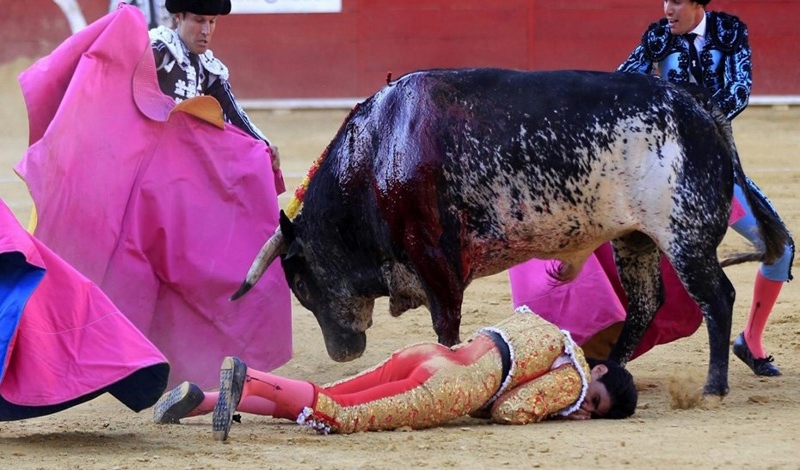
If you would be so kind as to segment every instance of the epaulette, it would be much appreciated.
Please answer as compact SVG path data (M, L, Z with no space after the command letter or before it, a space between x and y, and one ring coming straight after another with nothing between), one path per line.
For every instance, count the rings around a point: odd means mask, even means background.
M213 56L212 50L206 50L203 54L199 56L202 64L205 69L209 72L220 77L225 80L229 80L229 73L228 69L220 60Z
M671 49L674 37L670 32L666 18L651 24L642 36L642 43L647 59L653 62L659 62L664 59Z
M729 53L734 51L746 37L747 28L745 24L736 16L721 12L710 12L708 18L707 35L707 40L711 42L713 48L717 49L725 53Z

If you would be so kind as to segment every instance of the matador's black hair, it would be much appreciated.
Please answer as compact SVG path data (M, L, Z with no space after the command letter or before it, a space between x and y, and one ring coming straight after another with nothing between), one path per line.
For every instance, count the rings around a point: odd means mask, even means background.
M605 365L608 371L597 380L604 384L609 393L612 402L609 412L600 418L609 419L623 419L629 417L634 414L638 399L638 393L632 376L629 371L613 361L587 358L587 361L591 368L597 365Z

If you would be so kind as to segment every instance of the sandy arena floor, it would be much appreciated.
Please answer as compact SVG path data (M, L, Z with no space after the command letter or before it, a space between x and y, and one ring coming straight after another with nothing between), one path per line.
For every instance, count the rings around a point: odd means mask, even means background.
M150 409L137 415L107 396L59 414L25 421L0 423L0 468L126 469L187 468L570 468L585 467L616 468L800 468L800 312L800 291L795 283L787 284L767 327L766 346L785 375L768 379L756 377L734 357L730 369L730 393L718 408L671 409L669 386L685 391L701 387L707 362L707 337L704 326L690 338L657 348L629 365L641 391L637 414L626 421L550 422L520 427L488 425L465 418L445 427L424 431L371 433L346 436L317 436L294 424L245 414L241 424L234 424L228 443L212 441L209 417L193 418L178 426L152 425ZM800 108L757 107L746 110L733 124L746 171L768 194L791 229L800 230L800 207L795 200L800 174ZM390 318L385 300L376 305L374 326L369 332L366 356L347 364L334 363L326 355L320 331L312 315L295 302L294 319L295 358L277 372L322 383L352 374L385 358L392 351L408 343L435 339L427 310L414 310L397 319ZM346 112L339 111L252 112L253 119L281 148L288 187L293 188L336 132ZM25 224L32 208L25 187L11 171L27 146L27 120L15 77L27 64L24 60L0 66L0 195ZM511 311L507 276L502 274L476 281L467 291L463 312L462 336L504 317ZM728 268L727 273L739 290L734 315L734 332L741 331L746 320L756 264ZM734 234L725 241L723 249L745 248L744 242Z

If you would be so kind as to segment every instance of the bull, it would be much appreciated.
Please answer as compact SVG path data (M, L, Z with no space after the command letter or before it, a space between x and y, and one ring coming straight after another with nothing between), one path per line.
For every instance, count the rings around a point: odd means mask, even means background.
M734 289L717 259L717 248L726 233L734 178L744 178L728 122L700 90L689 90L648 75L578 71L526 72L492 69L419 71L394 80L353 110L327 148L305 194L302 211L291 221L282 213L278 231L266 242L234 299L248 290L276 257L280 256L289 286L302 305L313 312L321 328L329 356L336 361L349 361L364 353L375 298L389 296L392 316L423 305L428 308L440 344L458 344L463 293L472 280L500 272L531 258L561 260L561 268L551 275L563 283L575 278L590 254L601 244L611 240L622 284L629 298L627 319L610 358L625 365L664 298L658 260L663 252L706 317L710 354L705 394L722 397L728 393L728 365ZM760 257L768 262L779 257L790 235L775 213L748 194L766 242Z

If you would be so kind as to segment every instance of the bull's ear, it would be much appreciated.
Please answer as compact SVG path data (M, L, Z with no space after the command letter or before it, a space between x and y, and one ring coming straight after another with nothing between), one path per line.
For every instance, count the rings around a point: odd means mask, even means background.
M304 257L304 244L301 238L297 237L290 243L286 253L284 256L284 260L289 260L294 257Z
M280 229L288 248L283 258L285 261L294 257L299 257L303 256L304 246L303 241L297 236L294 223L288 218L283 210L281 210L279 219Z
M296 237L295 228L293 222L288 218L283 210L280 210L279 221L280 230L283 235L284 239L289 245Z

